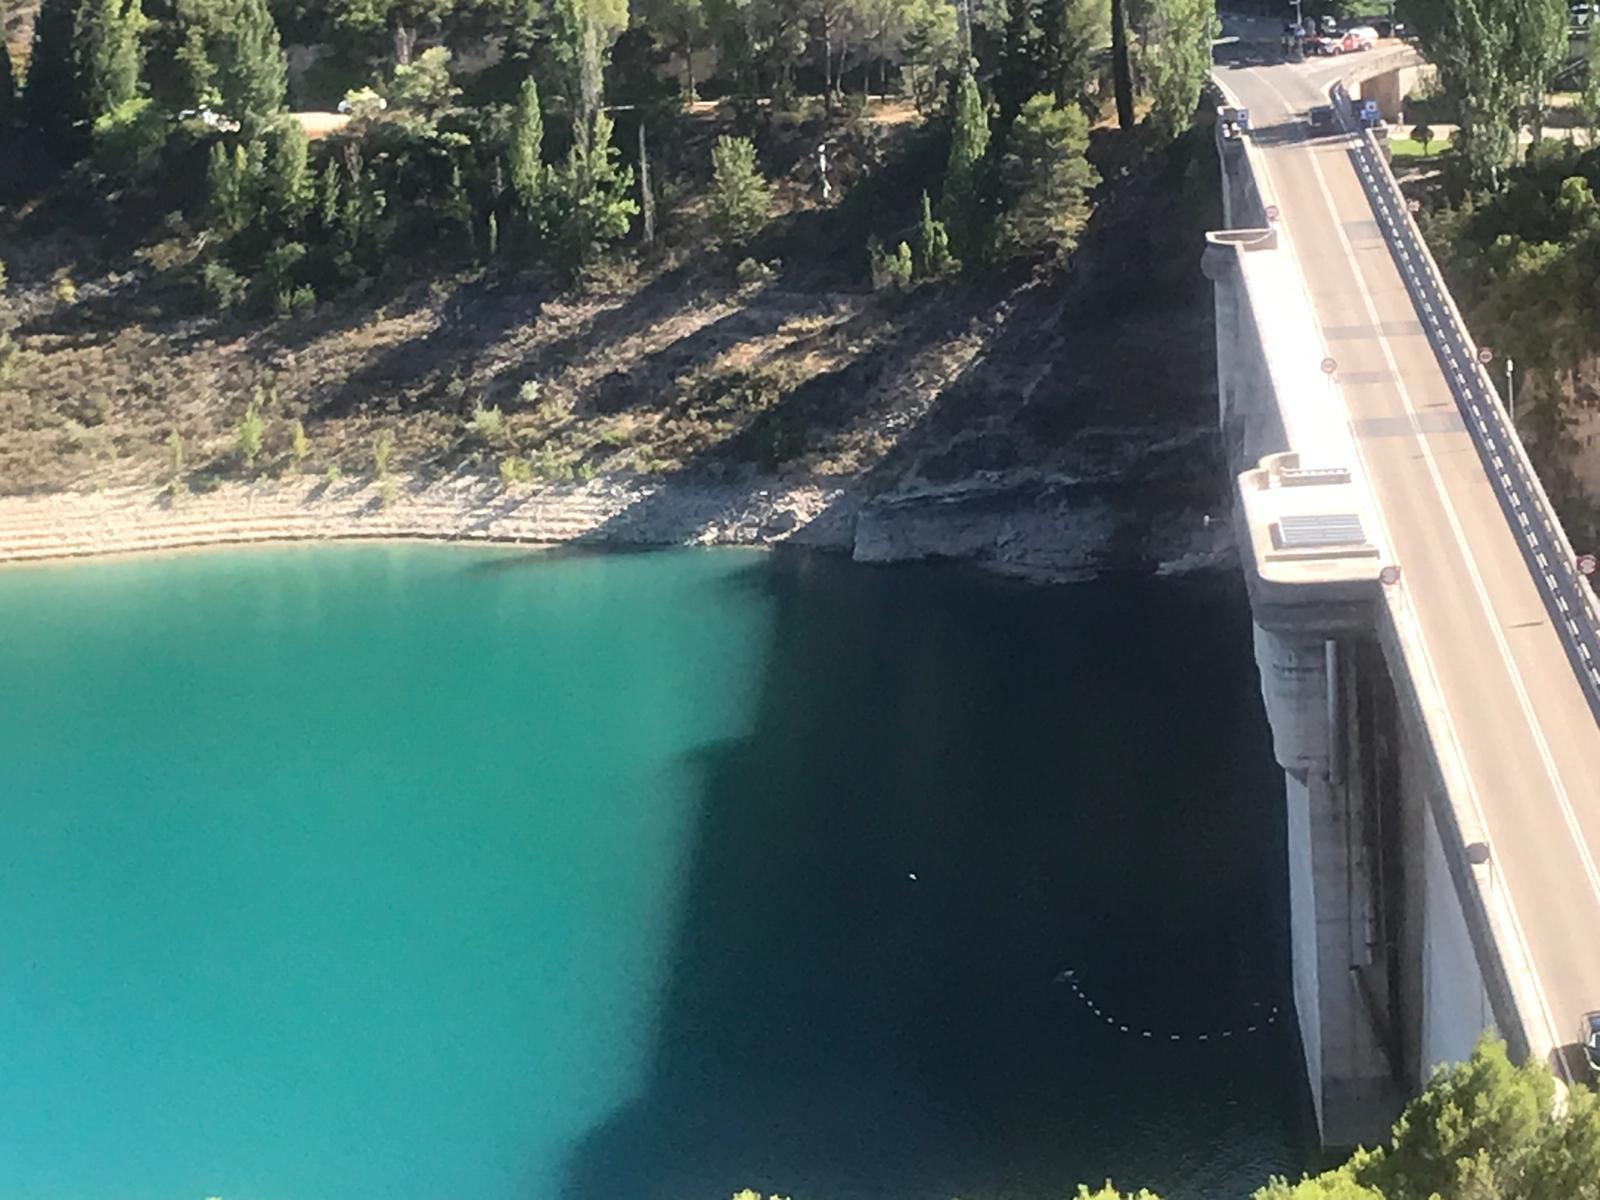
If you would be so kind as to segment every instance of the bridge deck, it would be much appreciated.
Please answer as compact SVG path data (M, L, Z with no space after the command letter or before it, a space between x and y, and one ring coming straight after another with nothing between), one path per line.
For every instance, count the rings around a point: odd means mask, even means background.
M1353 139L1341 133L1313 136L1303 119L1310 106L1328 103L1327 87L1347 64L1249 65L1219 71L1227 86L1249 107L1292 252L1301 266L1328 355L1336 359L1338 385L1378 507L1385 540L1403 569L1405 592L1421 627L1429 669L1440 686L1491 845L1498 881L1504 885L1534 967L1551 1045L1571 1043L1582 1012L1600 1007L1600 870L1600 730L1537 590L1361 183L1352 158Z

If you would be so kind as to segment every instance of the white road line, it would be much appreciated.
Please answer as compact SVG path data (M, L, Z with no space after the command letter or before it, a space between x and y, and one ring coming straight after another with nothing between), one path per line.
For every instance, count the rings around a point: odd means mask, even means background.
M1543 1017L1552 1049L1558 1049L1562 1044L1547 996L1536 968L1529 941L1509 887L1495 889L1506 906L1523 961L1529 966L1529 979ZM1479 825L1492 845L1495 841L1492 825L1488 820L1471 771L1463 761L1463 776L1469 798ZM1419 619L1416 632L1427 672L1441 698L1446 697L1424 627ZM1386 546L1394 547L1379 495L1374 488L1371 497ZM1442 706L1445 725L1455 746L1465 749L1449 704L1446 698ZM1315 151L1307 149L1330 211L1335 208L1315 158ZM1268 79L1257 75L1266 87L1279 97L1291 115L1295 110L1283 93ZM1361 445L1352 428L1352 439L1366 479L1372 480ZM1286 222L1281 232L1284 240L1297 262L1301 261ZM1563 1075L1572 1083L1563 1055L1557 1055L1557 1063ZM1272 167L1263 154L1263 166L1270 176ZM1353 261L1350 265L1359 285L1359 275ZM1591 668L1591 673L1600 683L1600 672ZM1387 342L1379 336L1387 353Z

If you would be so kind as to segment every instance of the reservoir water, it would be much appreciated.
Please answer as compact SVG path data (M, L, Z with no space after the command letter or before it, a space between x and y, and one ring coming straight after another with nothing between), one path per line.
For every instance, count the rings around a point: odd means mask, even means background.
M0 1194L6 1200L458 1200L722 1200L746 1186L809 1200L1058 1200L1079 1180L1148 1186L1172 1200L1247 1196L1271 1171L1298 1171L1308 1149L1292 1021L1268 1022L1288 990L1281 799L1249 653L1248 612L1237 578L1115 579L1064 588L1025 587L946 568L870 569L824 558L718 551L591 556L373 545L276 549L82 564L0 573Z

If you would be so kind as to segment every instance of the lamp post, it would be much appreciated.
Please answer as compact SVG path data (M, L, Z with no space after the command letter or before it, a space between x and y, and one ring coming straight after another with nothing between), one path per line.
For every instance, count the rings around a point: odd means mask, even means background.
M1515 425L1514 361L1511 355L1507 355L1506 362L1507 397L1510 418L1514 428Z

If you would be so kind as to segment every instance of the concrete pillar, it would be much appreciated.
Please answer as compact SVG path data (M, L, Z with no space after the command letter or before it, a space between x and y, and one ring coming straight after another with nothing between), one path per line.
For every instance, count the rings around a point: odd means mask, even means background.
M1365 974L1373 964L1374 901L1368 812L1362 801L1360 772L1350 771L1353 662L1339 643L1310 633L1284 634L1256 627L1253 636L1277 762L1285 770L1294 994L1309 1083L1324 1145L1341 1148L1378 1139L1393 1118L1397 1090L1384 1040L1381 996L1375 995Z

